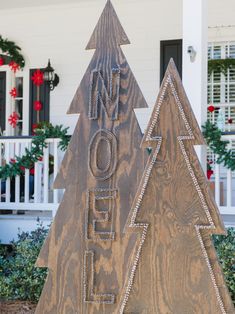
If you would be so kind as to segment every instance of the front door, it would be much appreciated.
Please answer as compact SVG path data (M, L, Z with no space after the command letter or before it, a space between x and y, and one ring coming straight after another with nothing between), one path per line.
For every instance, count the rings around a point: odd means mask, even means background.
M5 130L6 126L6 90L6 72L0 72L0 136L1 136L3 131Z

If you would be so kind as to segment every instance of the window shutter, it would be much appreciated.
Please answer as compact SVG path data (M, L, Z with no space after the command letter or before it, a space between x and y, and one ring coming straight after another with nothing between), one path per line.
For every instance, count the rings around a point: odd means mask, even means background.
M5 129L6 125L6 105L6 72L0 72L0 125L1 131L2 133Z
M173 58L181 78L182 78L182 41L183 40L180 39L176 40L171 40L161 41L160 44L160 84L164 76L166 69L171 58Z
M42 104L42 108L39 112L39 121L42 122L49 122L50 120L50 90L49 86L50 85L45 82L43 84L39 86L40 93L39 94L39 99ZM34 101L37 100L37 86L33 84L33 82L31 78L33 74L36 69L31 69L30 72L30 81L29 85L30 87L29 104L29 134L32 134L32 126L37 123L37 111L34 110ZM43 72L45 70L43 69L39 69Z

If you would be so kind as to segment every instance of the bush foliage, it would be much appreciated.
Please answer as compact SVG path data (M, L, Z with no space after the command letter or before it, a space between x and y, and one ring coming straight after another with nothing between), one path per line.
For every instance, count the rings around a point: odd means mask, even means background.
M0 254L0 299L11 300L26 300L34 302L37 302L40 296L48 270L34 267L41 247L48 232L49 231L40 224L35 231L28 233L22 232L18 234L18 240L8 247L1 245Z
M27 300L33 302L38 302L47 274L47 270L34 267L37 258L41 247L49 230L39 225L35 231L28 233L23 232L18 235L18 240L12 243L10 250L2 245L0 248L0 299L11 300ZM235 303L235 229L229 227L227 236L214 236L214 243L222 266L226 281L234 303Z
M235 305L235 228L228 228L227 231L227 236L214 236L214 242L219 259L222 267L226 282L233 300L233 301Z

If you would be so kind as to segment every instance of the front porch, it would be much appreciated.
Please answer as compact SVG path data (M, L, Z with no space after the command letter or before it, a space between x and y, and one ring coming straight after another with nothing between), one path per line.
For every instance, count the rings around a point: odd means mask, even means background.
M45 226L50 224L55 214L62 196L62 192L58 190L53 190L53 183L58 171L60 162L63 155L59 147L60 139L49 138L45 141L47 146L43 150L43 156L40 161L36 162L31 169L25 169L22 175L14 178L8 178L5 180L0 180L0 239L2 243L9 243L17 234L19 230L30 231L35 229L39 219ZM6 163L14 161L16 156L21 157L25 154L25 148L30 149L32 142L32 137L0 137L0 153L1 151L0 161Z
M42 160L35 163L33 168L34 175L30 174L30 170L25 169L25 175L5 180L0 180L1 191L0 192L0 239L2 243L8 243L14 238L16 238L19 229L26 231L30 231L35 229L39 220L46 226L50 224L55 214L63 195L63 191L53 189L53 182L58 172L63 155L59 147L60 139L50 139L46 140L47 146L43 151L43 155ZM210 180L211 188L225 223L226 227L235 226L235 172L228 169L218 164L214 163L213 174ZM25 149L30 148L32 141L32 137L0 137L1 154L0 159L8 163L17 156L21 157L25 153ZM229 147L235 147L235 135L233 131L223 136L223 140L229 141ZM215 161L215 156L208 150L208 159ZM52 165L50 165L50 159L54 159Z

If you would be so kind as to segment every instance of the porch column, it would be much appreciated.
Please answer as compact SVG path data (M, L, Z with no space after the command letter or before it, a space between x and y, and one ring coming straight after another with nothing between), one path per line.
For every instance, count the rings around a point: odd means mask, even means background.
M207 32L208 28L207 21L207 0L183 0L183 83L187 94L200 127L206 121L207 107L207 49L208 41ZM206 166L206 147L196 147L196 151L204 169ZM190 46L195 50L196 54L194 57L192 54L190 59Z

